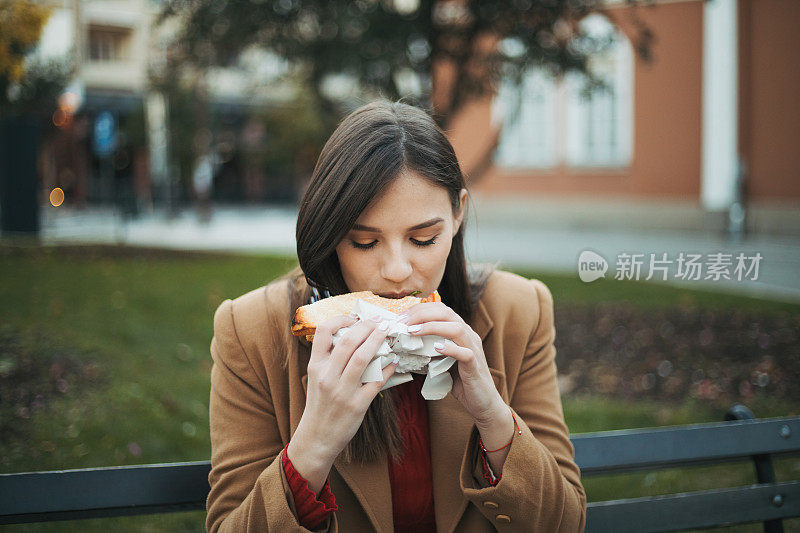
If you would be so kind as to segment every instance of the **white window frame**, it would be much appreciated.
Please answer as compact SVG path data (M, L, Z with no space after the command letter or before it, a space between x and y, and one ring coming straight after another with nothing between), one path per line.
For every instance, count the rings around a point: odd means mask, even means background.
M500 101L509 103L504 109L505 120L496 156L503 166L528 168L533 167L548 167L556 165L558 148L556 144L558 137L549 133L558 127L557 112L557 96L555 80L538 69L526 73L518 92L510 84L504 84L501 88Z
M607 18L599 14L591 14L580 23L587 33L599 37L613 32L615 43L604 55L590 58L589 68L608 83L610 91L595 91L587 100L580 95L585 83L583 76L572 74L557 82L541 68L531 69L523 75L523 82L518 91L510 82L503 82L495 100L496 107L503 116L504 124L495 158L497 164L505 168L523 168L546 169L562 165L573 168L622 168L631 165L633 149L634 54L630 42Z

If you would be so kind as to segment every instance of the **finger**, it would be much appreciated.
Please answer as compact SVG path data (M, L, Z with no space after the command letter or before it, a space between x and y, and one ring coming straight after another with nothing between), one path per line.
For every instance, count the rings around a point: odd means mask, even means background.
M432 321L447 321L461 323L465 321L453 310L445 304L441 302L427 302L414 305L410 308L400 315L400 321L409 325Z
M388 332L388 323L384 322L369 335L369 336L353 354L342 373L342 381L349 386L358 387L361 383L361 376L366 368L372 360L385 339ZM386 326L385 330L380 328Z
M449 322L433 321L435 322L427 322L409 327L409 334L417 336L426 335L438 335L449 339L462 346L468 346L472 343L470 336L472 332L471 328L464 324Z
M434 348L438 354L451 357L460 363L470 366L475 363L475 359L474 352L470 349L458 345L449 340L445 340L444 343L434 343Z
M356 349L362 344L377 327L378 323L372 320L365 320L357 323L338 340L337 344L333 347L329 361L329 371L338 379L341 375Z
M357 394L364 399L364 400L368 405L376 397L391 376L395 374L396 370L400 363L391 363L382 369L383 380L380 382L369 382L362 385Z
M351 326L359 319L350 315L340 315L326 320L318 325L314 333L314 339L312 342L312 349L311 358L314 358L315 353L319 356L326 354L330 351L333 345L332 341L332 337L340 328Z

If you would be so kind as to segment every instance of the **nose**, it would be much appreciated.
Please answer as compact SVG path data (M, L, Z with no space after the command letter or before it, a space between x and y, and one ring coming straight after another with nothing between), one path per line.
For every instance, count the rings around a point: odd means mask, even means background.
M387 246L387 251L382 263L382 276L388 281L399 284L408 278L412 274L413 268L410 259L404 251L401 246Z

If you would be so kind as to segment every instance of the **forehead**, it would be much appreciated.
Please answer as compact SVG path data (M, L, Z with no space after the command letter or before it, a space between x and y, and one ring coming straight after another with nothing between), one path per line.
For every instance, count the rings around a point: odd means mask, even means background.
M358 220L357 224L379 227L399 227L404 228L437 216L447 218L451 214L450 200L447 190L412 172L404 171L364 210Z

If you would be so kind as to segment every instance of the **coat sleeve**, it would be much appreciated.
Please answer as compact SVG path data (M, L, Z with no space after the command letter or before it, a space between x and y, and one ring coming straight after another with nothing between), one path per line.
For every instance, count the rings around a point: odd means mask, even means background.
M233 316L233 302L226 300L216 311L214 319L214 336L211 343L212 359L210 405L211 469L209 476L210 491L207 501L207 531L258 531L262 532L309 531L299 524L291 488L282 465L280 454L285 444L281 439L268 386L258 378L239 340ZM332 515L318 526L318 531L337 532L336 516Z
M461 488L465 495L492 523L506 531L579 532L584 530L586 511L586 494L580 480L580 471L574 460L574 451L564 419L557 383L554 340L555 334L552 294L540 280L530 280L540 307L538 324L530 335L510 403L511 411L518 421L522 434L515 431L499 482L493 487L486 481L479 454L478 431L474 428L462 463L460 475Z

